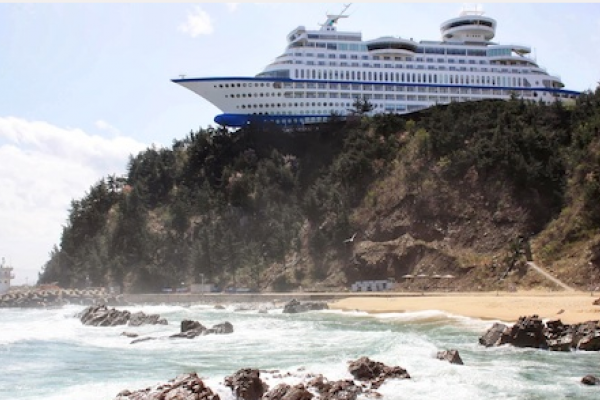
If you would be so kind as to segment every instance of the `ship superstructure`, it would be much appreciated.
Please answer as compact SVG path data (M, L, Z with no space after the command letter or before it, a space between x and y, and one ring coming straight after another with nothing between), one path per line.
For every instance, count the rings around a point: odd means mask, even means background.
M367 100L373 107L372 113L410 113L439 104L486 99L508 99L512 96L546 103L574 99L580 92L565 89L559 77L550 74L530 56L531 48L520 45L503 45L491 42L495 35L497 22L480 11L464 11L457 17L446 21L440 25L441 40L435 41L418 41L395 36L387 36L364 41L360 32L338 31L337 26L339 20L346 17L347 4L340 14L329 15L319 29L312 31L301 25L287 35L288 44L284 52L254 77L219 77L174 79L173 81L191 90L209 101L224 113L215 117L215 123L228 126L242 126L253 120L268 120L283 124L301 124L324 121L332 115L344 116L351 112L356 99Z

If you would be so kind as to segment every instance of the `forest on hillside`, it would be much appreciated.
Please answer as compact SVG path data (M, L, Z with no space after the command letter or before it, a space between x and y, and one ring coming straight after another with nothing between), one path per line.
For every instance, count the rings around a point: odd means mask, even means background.
M600 103L600 88L582 94L573 105L535 103L519 100L454 103L409 115L381 114L331 122L310 128L284 130L274 125L252 125L235 131L210 127L191 132L181 139L174 139L171 147L151 147L129 158L126 176L108 176L93 184L80 199L73 199L61 237L40 273L38 283L57 282L61 287L120 286L125 292L157 292L163 287L200 282L200 277L220 287L245 287L257 290L286 291L328 280L342 286L350 283L347 268L354 252L345 243L364 222L359 219L360 209L373 208L386 189L392 172L402 167L401 185L414 196L435 196L422 185L460 182L475 171L483 184L508 186L515 202L527 212L526 233L542 238L546 258L559 257L571 243L587 243L592 250L589 261L600 269Z

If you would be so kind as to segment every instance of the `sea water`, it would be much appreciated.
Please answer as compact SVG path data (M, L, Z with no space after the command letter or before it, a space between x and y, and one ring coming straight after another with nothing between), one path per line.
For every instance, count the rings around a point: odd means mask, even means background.
M184 373L195 372L224 400L235 399L231 392L223 383L224 378L243 368L279 371L282 376L263 374L270 388L282 382L297 383L302 374L321 374L329 380L350 379L347 362L365 356L388 365L405 367L412 379L388 380L377 391L386 399L600 399L600 387L588 387L579 382L587 374L600 375L600 354L593 352L555 352L533 349L519 349L508 346L486 348L478 344L478 339L494 322L449 315L438 311L370 315L365 313L324 310L297 314L284 314L281 309L272 308L265 312L232 306L220 310L208 305L192 305L130 306L117 308L160 315L168 320L168 325L100 327L84 326L75 315L85 307L72 305L53 309L0 309L0 400L112 400L123 389L137 390L165 382ZM167 339L169 335L179 332L180 322L185 319L196 320L208 327L228 320L234 327L233 334L200 336L193 339ZM457 349L465 365L457 365L435 358L438 350ZM154 340L131 344L133 339L120 335L125 331L158 338Z

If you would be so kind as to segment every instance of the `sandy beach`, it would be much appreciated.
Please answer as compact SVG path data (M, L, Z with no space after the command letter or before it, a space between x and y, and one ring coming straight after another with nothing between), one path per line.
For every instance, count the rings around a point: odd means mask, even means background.
M516 322L519 317L536 314L543 319L559 319L564 323L572 324L593 320L600 320L600 306L593 305L593 301L600 297L600 293L580 292L543 292L534 291L511 293L507 292L473 293L440 293L409 296L405 295L394 297L368 297L354 296L330 302L329 309L346 310L357 310L372 313L381 313L404 312L431 310L439 310L452 314L489 320L498 320L506 322Z

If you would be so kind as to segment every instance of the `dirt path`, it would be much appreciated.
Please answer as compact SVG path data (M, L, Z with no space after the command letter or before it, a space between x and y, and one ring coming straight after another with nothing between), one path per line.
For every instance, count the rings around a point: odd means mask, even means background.
M553 282L562 288L567 291L575 291L577 290L573 288L556 278L551 275L544 269L540 267L536 264L533 262L529 261L528 263L527 261L528 266L529 266L537 272Z

